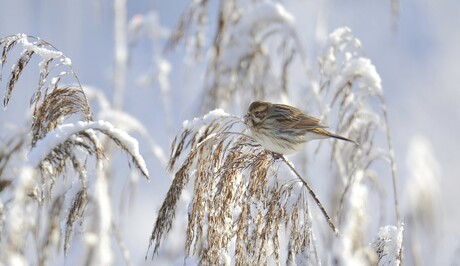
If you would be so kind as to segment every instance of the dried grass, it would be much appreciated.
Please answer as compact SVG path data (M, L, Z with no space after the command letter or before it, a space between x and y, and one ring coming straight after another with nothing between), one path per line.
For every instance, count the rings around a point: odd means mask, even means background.
M190 203L185 248L186 256L196 256L201 264L210 265L223 264L231 256L229 252L234 248L236 265L265 264L270 262L281 263L281 250L288 249L293 260L296 256L309 257L316 252L313 246L313 232L311 226L311 217L303 184L292 172L288 162L262 149L253 139L242 132L234 131L241 120L233 117L223 116L197 127L187 127L173 143L169 167L175 176L160 210L150 238L150 245L153 249L152 255L158 253L162 240L171 229L180 196L188 183L193 182L193 198ZM186 153L179 168L174 170L183 153ZM278 177L280 168L289 172L282 174L283 178ZM280 246L286 236L288 246ZM283 230L287 231L287 236L279 234Z
M322 99L331 99L331 104L326 106L328 110L335 110L337 117L337 124L336 131L360 142L361 146L345 146L334 140L331 159L339 172L339 182L345 186L337 186L333 193L341 196L338 202L337 213L340 217L344 202L350 187L354 184L354 179L357 172L362 171L366 177L363 181L372 179L373 173L373 164L379 161L389 162L393 188L396 223L400 224L400 214L398 200L395 161L387 112L379 77L374 67L368 59L364 58L360 42L351 32L348 28L341 28L330 34L331 38L320 61L320 68L328 71L322 71L321 95ZM388 144L388 150L383 149L379 146L382 140ZM332 112L323 110L326 117ZM379 181L374 179L377 183L375 187L380 187ZM342 58L344 62L340 62L338 58Z
M133 142L126 133L113 127L110 123L92 122L92 111L81 85L71 65L71 61L52 45L38 38L21 34L0 38L0 45L2 49L1 70L18 46L23 48L6 83L4 107L7 108L13 93L18 86L18 80L33 56L40 60L37 87L30 100L33 113L31 120L31 135L21 134L2 143L0 153L0 193L6 192L5 197L10 199L7 203L18 212L14 217L10 215L8 224L14 224L16 220L22 223L15 225L14 230L20 230L20 234L9 233L2 245L12 252L0 256L12 256L25 250L28 233L32 234L37 250L37 265L47 265L53 252L60 252L62 246L66 256L70 248L76 225L93 228L101 228L102 213L107 211L97 207L101 197L94 188L88 189L88 182L88 173L91 163L95 160L98 166L106 157L97 131L109 138L131 157L134 164L147 179L149 177L142 158L136 152L137 143ZM18 159L12 167L10 162L14 156L27 154L30 159L19 163L25 169L19 177L11 176L10 169L18 166ZM41 175L37 178L30 167L32 155L37 149L39 154L35 172ZM59 131L65 122L82 129L74 132ZM34 215L38 217L36 224L25 222L31 219L27 215ZM97 184L103 187L103 176L97 176ZM89 204L95 211L91 213L84 213ZM60 85L64 80L73 82L73 85ZM12 182L13 178L19 178L17 185ZM0 215L3 215L3 205L1 205ZM59 186L59 190L55 191L55 186ZM4 222L2 217L0 228ZM5 232L0 230L0 236ZM54 137L60 141L53 141ZM73 124L76 120L80 123Z
M10 51L10 50L14 48L14 47L18 42L18 40L23 36L19 35L12 35L14 36L10 36L3 38L0 39L0 46L3 46L2 54L0 62L1 64L1 68L2 70L0 74L0 81L2 81L3 66L7 61L7 55Z
M8 105L13 89L21 74L24 69L27 65L31 58L34 53L35 52L31 51L25 50L20 56L19 60L17 62L14 66L10 77L6 87L6 92L3 103L5 108Z
M0 193L5 189L11 185L14 178L11 174L6 171L8 165L16 153L17 154L23 148L24 142L24 138L21 136L15 136L3 142L0 148Z
M237 127L240 120L233 117L224 116L207 121L202 125L186 127L172 143L168 169L175 176L160 210L150 237L152 256L158 252L162 241L171 229L181 194L189 183L193 182L193 197L190 203L185 248L185 256L196 256L201 264L221 265L234 259L236 265L282 263L282 251L287 250L286 264L321 264L321 256L328 256L336 237L317 250L312 218L306 192L316 201L334 232L339 231L313 190L301 177L289 162L264 151L254 140ZM363 236L366 220L352 205L359 188L379 190L380 202L384 202L381 183L375 176L372 166L377 161L389 161L392 174L396 220L400 222L395 161L386 108L380 84L369 82L373 66L364 58L360 42L348 30L334 33L338 41L329 43L318 67L319 90L305 93L316 99L322 118L337 117L335 131L358 141L360 146L345 146L339 142L333 141L331 161L337 174L337 183L331 190L331 203L337 211L334 219L340 229L350 229L338 238L351 242L350 256L365 257L368 262L380 262L386 256L385 249L390 237L380 234L370 248ZM249 12L257 3L243 9L238 1L220 1L217 16L218 24L210 45L203 43L209 0L192 1L183 14L169 41L167 49L173 48L187 38L193 39L195 58L201 60L203 52L209 46L211 51L204 82L205 97L202 111L224 106L239 99L262 99L270 95L286 95L290 93L289 73L296 59L305 60L297 38L285 20L263 20L248 26L247 37L239 35L238 27L244 24ZM46 265L52 247L58 246L51 237L61 220L65 220L64 254L69 250L76 224L84 225L86 205L94 205L97 196L87 189L87 161L91 156L99 162L105 157L98 137L91 128L73 134L53 148L39 164L41 179L32 191L33 184L25 184L27 194L41 204L48 221L45 235L38 243L45 248L40 253L39 264ZM5 88L4 107L8 106L17 83L32 57L41 57L37 88L30 99L33 110L31 148L35 148L41 140L71 117L86 121L92 121L91 109L78 79L68 59L51 44L32 36L14 35L0 39L2 49L0 78L10 53L20 44L24 48L13 67ZM0 150L0 193L11 186L11 181L3 177L11 155L23 148L24 141ZM79 180L77 191L73 196L69 191L52 194L60 176L67 176L72 168ZM108 130L100 130L130 155L139 170L148 176L134 156L119 138ZM402 261L402 224L396 241L398 254L394 256L396 262ZM243 52L230 63L227 52L244 47ZM380 148L378 140L384 136L388 145L388 151ZM96 250L91 245L87 261L94 261ZM72 78L75 85L61 85L63 77ZM397 16L397 1L392 1L393 16ZM15 204L31 204L30 197L27 202L14 199ZM64 202L64 197L72 197L69 207ZM21 251L25 247L17 247L14 243L9 245ZM354 64L361 64L362 68L351 69ZM99 226L92 224L93 231ZM239 43L244 38L248 43Z
M242 7L238 1L219 1L216 17L217 23L214 34L210 37L211 43L204 43L202 36L206 35L205 26L209 13L209 0L193 1L182 14L176 27L173 31L166 47L168 51L183 42L192 43L188 48L192 47L192 52L197 63L201 61L203 52L211 55L206 61L206 71L204 85L204 95L201 114L216 108L231 107L230 103L238 101L244 106L249 105L248 99L261 99L270 95L274 97L287 95L289 88L288 84L289 74L292 64L303 52L299 46L298 39L288 20L278 13L282 6L275 4L256 1L247 6ZM261 14L256 10L264 4L275 10L270 17L255 21L250 18ZM277 65L281 66L278 70Z
M196 256L201 264L225 264L234 259L236 265L280 263L281 250L288 250L286 263L304 263L321 264L321 256L317 253L323 251L339 262L343 257L373 264L381 259L368 244L370 240L366 234L369 224L368 216L364 213L368 203L369 190L376 190L380 202L379 208L374 208L372 214L380 216L379 222L385 221L385 196L381 179L375 176L374 164L380 161L388 162L392 177L396 223L400 221L394 156L389 129L387 113L379 76L370 61L364 57L360 41L352 35L350 29L342 28L331 34L331 38L319 63L319 91L309 91L315 98L324 121L330 116L336 117L335 131L357 141L361 145L347 145L333 140L331 156L331 164L336 172L337 181L330 191L330 201L336 211L334 219L329 216L311 187L306 183L302 184L319 206L333 232L341 232L338 238L320 241L326 242L318 252L313 233L311 216L304 190L298 189L299 183L283 182L279 175L280 162L241 131L235 132L230 117L217 118L198 128L185 127L172 143L169 169L174 175L174 180L160 210L150 238L150 245L154 254L158 253L162 240L171 229L180 195L189 182L193 182L193 197L189 208L187 233L185 246L186 256ZM253 80L267 80L262 71L270 69L269 61L274 54L264 54L259 58L257 52L236 63L238 70L225 68L219 51L230 49L223 44L228 25L237 24L239 16L234 22L226 17L217 30L223 35L216 36L214 43L216 54L211 61L207 76L210 80L207 98L211 103L202 105L209 109L215 106L225 106L225 101L232 101L232 86L256 88L258 97L264 98L264 93ZM283 43L285 55L282 72L286 74L291 63L302 52L289 44ZM281 165L289 169L297 182L303 181L302 176L283 158ZM253 40L262 41L271 36L279 33L276 28L260 35ZM289 77L283 76L278 90L287 93ZM338 253L327 252L341 245L346 246ZM382 140L388 144L389 150L381 148ZM232 75L237 78L229 83L227 78ZM218 83L225 80L225 88ZM177 171L174 166L182 161ZM287 235L279 235L284 230ZM280 241L284 237L289 241ZM280 243L287 244L284 248Z
M38 251L39 257L39 265L47 265L47 262L50 257L50 253L55 247L60 245L59 240L60 242L60 237L56 238L56 236L60 236L61 232L61 228L60 224L61 212L65 209L63 208L64 200L64 195L61 195L54 199L47 215L49 215L49 223L45 224L45 228L44 233L42 237L42 241L39 245L41 249Z
M74 228L74 224L79 220L83 221L84 215L85 206L87 205L88 201L87 197L87 193L85 189L78 191L75 197L72 201L70 209L68 211L66 222L66 226L64 240L64 254L68 255L67 254L69 249L73 234Z
M83 114L83 117L91 117L91 111L85 96L80 86L66 86L54 89L54 90L46 95L41 103L35 108L33 116L34 118L32 125L32 147L40 139L44 137L46 133L56 128L57 125L61 124L63 119L67 119L72 115L77 113L79 114Z

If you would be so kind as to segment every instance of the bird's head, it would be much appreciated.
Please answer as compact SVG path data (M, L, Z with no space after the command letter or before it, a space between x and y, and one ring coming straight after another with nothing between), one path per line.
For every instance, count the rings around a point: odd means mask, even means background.
M250 104L247 113L244 117L246 125L250 127L254 127L258 125L266 119L271 103L260 101L255 101Z

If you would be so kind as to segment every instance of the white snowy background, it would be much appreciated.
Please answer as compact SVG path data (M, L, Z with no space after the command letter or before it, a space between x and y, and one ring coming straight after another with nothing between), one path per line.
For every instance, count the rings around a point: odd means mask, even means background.
M406 206L415 206L410 188L419 187L439 198L439 202L431 203L437 211L433 215L438 227L418 237L423 245L433 245L437 251L422 256L439 265L458 265L460 261L460 214L459 203L460 143L459 139L460 121L460 47L460 1L399 0L399 15L392 14L390 1L326 1L283 1L282 3L295 19L294 23L307 54L315 54L315 43L340 26L348 26L363 45L365 55L371 59L381 77L395 149L400 200L403 213L410 213ZM152 139L169 155L170 141L182 126L182 121L192 119L199 109L204 65L191 66L186 64L184 48L162 56L166 35L176 25L187 1L155 1L139 0L127 2L127 20L140 15L157 25L153 41L142 39L132 48L128 63L123 104L123 110L141 121ZM41 37L55 46L70 58L81 82L103 92L108 99L113 98L114 70L114 5L112 1L98 0L63 1L59 0L0 0L0 37L20 33ZM161 258L144 261L149 237L157 212L172 180L164 168L164 162L148 148L141 147L152 180L139 179L132 199L126 199L129 173L125 155L117 153L116 158L111 158L120 169L114 172L115 183L110 192L123 205L113 214L120 222L120 230L134 265L146 265L173 260L172 255L162 254ZM25 118L29 114L26 107L36 85L36 70L29 69L17 86L8 109L0 112L1 128L22 127L26 130ZM183 247L182 239L169 234L166 241L169 245ZM78 252L70 252L65 265L79 264ZM164 91L169 87L169 105L165 106ZM117 253L114 264L124 264ZM96 111L104 108L91 101ZM312 185L321 187L321 181L315 180ZM213 16L208 23L216 24ZM142 134L132 134L142 140Z

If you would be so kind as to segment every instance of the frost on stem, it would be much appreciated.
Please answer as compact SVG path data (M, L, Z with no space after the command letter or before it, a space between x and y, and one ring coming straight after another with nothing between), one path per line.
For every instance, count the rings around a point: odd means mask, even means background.
M374 241L369 246L375 251L376 257L377 262L378 260L378 265L401 265L401 260L403 240L404 227L403 223L397 227L395 226L386 226L379 229L378 235Z
M282 254L288 250L290 260L295 261L307 258L318 263L314 247L310 211L308 206L304 187L284 161L275 159L273 155L264 150L240 128L241 118L227 115L220 110L215 110L201 118L184 122L182 133L178 135L172 144L169 169L174 175L174 180L159 211L150 239L150 245L153 249L152 256L158 252L162 240L171 229L180 195L188 183L193 182L193 196L189 206L188 223L185 247L186 257L195 256L200 263L208 265L222 264L230 257L237 265L264 264L271 262L281 263Z
M349 28L344 27L337 29L328 36L325 43L323 53L319 61L320 80L319 89L317 93L319 105L325 118L329 116L337 117L336 132L346 135L360 143L360 147L350 147L336 141L333 144L331 160L338 172L338 184L331 192L332 201L338 203L337 212L340 220L343 214L343 206L347 197L353 197L350 192L359 175L363 177L360 182L369 182L373 185L367 188L377 189L381 206L378 210L385 210L382 186L383 178L377 178L375 171L371 165L379 160L389 164L391 171L391 180L393 184L395 216L398 223L400 218L398 202L395 160L392 145L380 76L377 72L375 67L368 58L364 57L361 42L354 36ZM388 144L388 149L384 149L378 146L382 140Z
M103 153L101 145L95 136L93 130L100 132L112 139L121 149L125 151L131 156L134 164L147 179L149 174L144 161L139 152L139 146L137 141L126 133L116 128L110 123L103 121L95 121L93 122L79 122L75 124L66 124L58 126L56 129L48 133L38 144L36 148L32 150L29 156L29 161L34 165L52 164L56 161L60 164L65 164L65 159L70 158L75 158L71 149L77 147L81 147L89 153L94 154L102 159ZM70 150L66 149L68 144Z
M38 87L31 100L31 105L34 104L36 108L38 103L42 99L43 90L45 90L45 94L49 91L56 89L59 85L59 82L63 76L68 76L72 78L80 85L77 77L74 73L70 59L66 57L52 45L41 39L23 34L14 35L0 38L0 47L3 47L2 56L0 62L2 70L7 61L8 56L12 49L19 44L23 49L16 63L13 65L11 74L6 85L6 91L4 99L4 107L6 108L10 100L12 91L26 66L34 55L40 57L39 70ZM91 114L86 114L89 119ZM32 42L28 41L31 39L35 40ZM2 76L0 72L0 82Z
M86 150L88 154L94 154L102 159L102 146L98 143L97 136L90 130L95 129L110 137L123 150L127 151L132 157L135 164L147 178L148 174L143 158L140 156L137 142L122 131L115 128L110 124L102 121L96 122L89 122L92 118L92 112L85 94L79 81L72 68L70 60L50 44L40 39L22 34L0 38L0 44L3 48L1 64L4 65L11 49L16 45L21 44L24 49L17 63L14 67L8 82L4 102L6 108L14 86L27 63L34 54L38 55L42 60L39 64L40 68L40 74L39 85L31 100L34 107L32 123L32 136L31 143L33 148L37 145L38 140L48 137L39 148L32 150L30 159L35 167L40 163L41 173L48 173L55 177L65 172L65 163L68 159L79 173L83 173L84 168L83 163L75 153L74 147ZM58 85L64 75L70 75L77 84L64 86ZM74 115L78 115L83 122L61 126L64 121ZM56 73L51 70L58 68L67 70ZM48 133L58 128L59 135ZM51 62L55 63L54 67L49 68ZM34 39L34 42L29 42L29 39Z
M386 203L384 187L384 183L393 182L395 216L397 225L400 219L398 201L395 162L388 122L386 107L384 100L381 79L375 67L370 60L363 55L362 44L346 26L335 30L326 38L318 66L318 87L313 92L324 121L333 116L335 126L335 131L357 141L360 146L349 146L337 141L333 141L331 157L330 161L336 171L336 181L330 190L330 200L337 211L336 216L341 234L339 241L332 243L331 247L334 251L331 258L338 265L367 265L380 262L374 251L366 244L371 241L369 234L373 222L371 218L375 217L380 225L386 220ZM391 175L388 179L378 174L373 165L380 161L386 163L391 170ZM383 141L387 143L388 149L379 147Z

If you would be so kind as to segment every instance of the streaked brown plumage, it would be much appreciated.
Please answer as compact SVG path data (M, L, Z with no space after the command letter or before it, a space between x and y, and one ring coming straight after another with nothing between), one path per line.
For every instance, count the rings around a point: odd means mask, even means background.
M301 149L302 145L306 142L314 139L335 138L355 143L354 141L328 131L325 126L321 124L320 120L305 114L297 108L288 105L280 104L274 104L269 102L255 101L249 106L247 114L245 116L245 122L251 132L253 137L267 150L280 154L288 154L293 153Z

